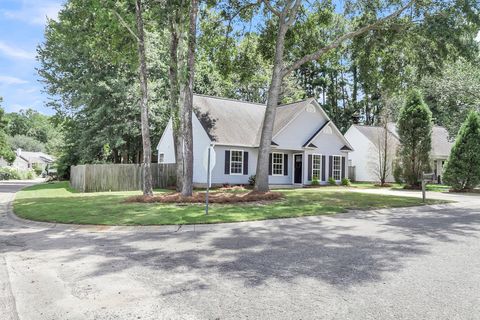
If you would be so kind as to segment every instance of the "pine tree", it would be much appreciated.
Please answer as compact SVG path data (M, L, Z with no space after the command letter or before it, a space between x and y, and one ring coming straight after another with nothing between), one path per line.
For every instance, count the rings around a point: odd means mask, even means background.
M398 122L398 132L400 140L400 157L402 165L403 177L409 187L419 187L422 171L430 171L430 160L429 155L431 148L432 120L432 114L428 107L423 100L422 94L417 90L412 90L408 95L405 104L401 110Z
M480 116L476 111L472 110L460 129L457 136L445 169L444 177L444 181L452 186L453 189L458 190L466 190L471 189L480 184Z

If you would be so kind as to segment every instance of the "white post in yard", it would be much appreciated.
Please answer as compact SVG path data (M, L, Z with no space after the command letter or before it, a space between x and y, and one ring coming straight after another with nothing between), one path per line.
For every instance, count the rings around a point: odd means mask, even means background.
M426 200L426 186L425 175L423 171L422 172L422 182L421 180L422 186L422 198L424 204Z
M210 177L210 161L211 153L211 149L209 146L208 150L207 165L207 180L206 199L206 208L205 210L207 216L208 214L209 196Z

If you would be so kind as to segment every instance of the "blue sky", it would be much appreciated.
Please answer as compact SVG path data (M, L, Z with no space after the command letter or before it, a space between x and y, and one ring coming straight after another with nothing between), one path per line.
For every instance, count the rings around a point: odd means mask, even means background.
M0 0L0 95L4 99L2 106L9 112L16 112L22 109L32 108L46 114L53 114L53 110L45 106L46 95L42 93L42 87L35 69L38 64L35 59L37 45L43 41L43 33L47 17L55 20L65 0ZM480 32L478 38L480 42Z
M46 96L41 92L42 84L38 82L39 78L35 69L37 63L35 59L36 47L43 39L44 27L47 17L55 20L64 0L0 0L0 95L4 99L2 106L9 112L19 111L21 109L32 108L46 114L50 114L54 112L45 106Z

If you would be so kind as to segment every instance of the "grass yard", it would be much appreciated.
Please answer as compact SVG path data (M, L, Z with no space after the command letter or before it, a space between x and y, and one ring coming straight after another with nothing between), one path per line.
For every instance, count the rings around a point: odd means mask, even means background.
M451 188L450 186L438 184L427 184L426 189L427 191L438 192L448 192ZM353 187L363 189L371 189L382 188L380 187L374 183L366 182L352 182L351 185ZM392 183L391 182L390 187L385 187L386 189L399 190L404 190L404 184Z
M310 189L297 189L281 190L285 195L285 199L269 203L215 204L210 206L209 215L205 217L203 205L194 204L184 205L164 204L122 203L127 197L141 193L136 191L130 192L77 193L70 189L67 182L41 184L26 188L18 193L14 205L14 210L17 215L23 218L39 221L82 224L115 225L155 225L233 222L332 214L344 212L350 209L358 209L363 210L370 209L421 205L421 199L407 197L374 195L350 192L342 187L330 187ZM441 202L429 199L428 204ZM165 190L156 190L156 193L168 192Z

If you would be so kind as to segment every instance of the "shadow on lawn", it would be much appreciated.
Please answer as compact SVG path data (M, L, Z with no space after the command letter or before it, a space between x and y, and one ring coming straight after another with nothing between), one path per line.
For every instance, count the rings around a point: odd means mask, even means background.
M408 259L428 254L431 243L435 241L456 241L461 237L474 236L480 229L480 212L456 208L440 211L425 207L413 212L403 209L394 210L399 214L381 215L369 215L367 228L357 226L366 218L360 214L348 214L323 219L319 218L294 219L258 224L243 224L198 227L196 232L155 232L149 231L92 233L62 229L49 229L21 228L12 224L0 225L0 253L10 252L62 250L64 257L59 263L66 263L94 256L103 257L95 266L95 271L87 276L96 277L135 267L142 267L165 274L180 274L193 270L212 277L240 280L248 287L260 286L271 280L287 283L305 278L316 279L341 289L347 289L353 285L383 281L384 274L401 270ZM181 286L196 291L208 288L208 284L181 277ZM154 285L163 279L145 278ZM176 294L175 290L167 294Z

